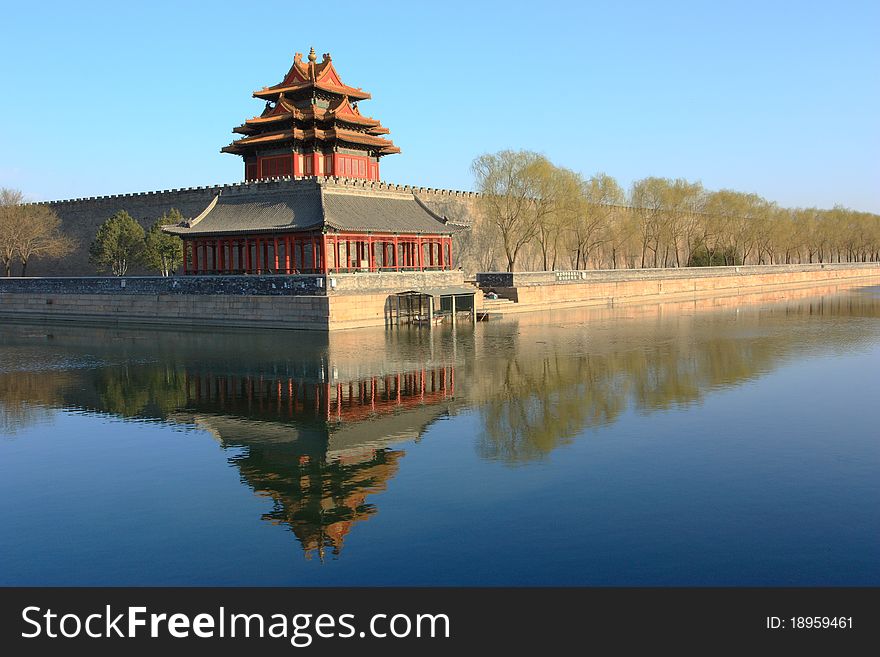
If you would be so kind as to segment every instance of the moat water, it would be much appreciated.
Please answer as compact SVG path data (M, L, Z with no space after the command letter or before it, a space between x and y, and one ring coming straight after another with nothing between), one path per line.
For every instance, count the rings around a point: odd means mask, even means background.
M210 332L0 324L0 585L880 585L880 288L828 289L773 298L565 312L438 329L360 330L324 336L298 332Z

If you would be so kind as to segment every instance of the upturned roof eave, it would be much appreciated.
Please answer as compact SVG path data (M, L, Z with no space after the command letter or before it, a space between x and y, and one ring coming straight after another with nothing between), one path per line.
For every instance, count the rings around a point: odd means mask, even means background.
M365 91L347 86L340 86L323 83L319 81L307 81L294 85L267 87L254 91L252 95L254 98L267 99L273 99L283 93L293 93L303 91L307 91L315 89L337 94L344 95L361 100L368 100L372 98L371 94Z

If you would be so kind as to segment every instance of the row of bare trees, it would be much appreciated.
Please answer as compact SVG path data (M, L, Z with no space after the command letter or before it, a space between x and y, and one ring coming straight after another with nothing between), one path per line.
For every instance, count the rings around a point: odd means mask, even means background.
M459 253L470 269L486 271L504 268L509 270L672 267L720 265L880 261L880 215L846 209L784 208L757 195L730 190L709 191L696 181L650 177L635 181L627 193L612 177L600 172L587 179L575 172L552 164L545 156L525 151L503 151L478 157L472 167L480 197L472 230Z
M16 262L20 264L20 276L26 276L28 262L34 257L53 259L61 258L71 253L76 247L75 241L61 232L61 220L48 206L24 203L23 195L19 191L3 188L0 192L0 257L6 277L12 275L13 266Z

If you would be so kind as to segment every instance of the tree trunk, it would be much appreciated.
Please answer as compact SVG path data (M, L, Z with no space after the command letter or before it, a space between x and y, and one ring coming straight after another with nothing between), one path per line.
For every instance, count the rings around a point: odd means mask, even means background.
M26 272L27 264L28 263L27 259L22 259L21 262L21 276L24 277L26 276Z

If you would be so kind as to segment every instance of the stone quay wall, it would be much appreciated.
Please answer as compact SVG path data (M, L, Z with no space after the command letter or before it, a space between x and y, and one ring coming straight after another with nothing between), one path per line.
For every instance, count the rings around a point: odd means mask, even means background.
M573 307L680 300L760 292L764 290L804 287L849 282L880 283L880 263L836 263L830 264L782 265L661 269L578 271L558 272L494 272L477 275L477 283L484 291L493 290L500 296L516 302L505 307L504 314Z
M276 190L294 186L303 179L286 177L266 180L113 195L41 202L54 210L61 220L63 232L76 240L77 246L73 253L61 260L46 260L34 258L28 263L28 274L39 276L88 276L97 273L88 260L88 249L100 225L117 211L125 210L147 230L159 217L173 208L179 210L185 218L192 218L201 213L218 194L231 195L264 190ZM435 212L449 218L451 222L463 225L471 225L477 195L469 192L400 185L375 181L352 180L340 178L321 179L332 184L369 188L412 191ZM133 268L132 274L156 273L140 268Z
M329 305L327 296L259 296L172 294L148 295L120 294L51 294L47 293L21 294L0 293L0 318L31 322L48 321L81 322L105 325L145 325L236 328L272 328L329 330Z
M386 325L394 294L403 291L465 285L462 271L442 272L400 272L340 274L324 276L233 276L49 278L0 279L0 319L29 321L58 320L105 324L146 324L196 327L309 329L323 331ZM484 290L491 288L517 303L504 303L502 314L553 310L562 308L691 300L738 295L783 294L788 289L835 285L842 286L880 284L880 263L867 263L858 265L815 265L586 272L568 272L492 273L477 277ZM511 286L489 285L493 283L515 283ZM478 292L477 309L482 305Z
M270 328L307 329L324 331L385 325L393 296L398 292L463 284L463 273L459 271L439 272L398 272L319 275L135 277L0 278L0 319L27 321L59 321L141 325L214 326L232 328Z

